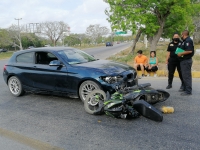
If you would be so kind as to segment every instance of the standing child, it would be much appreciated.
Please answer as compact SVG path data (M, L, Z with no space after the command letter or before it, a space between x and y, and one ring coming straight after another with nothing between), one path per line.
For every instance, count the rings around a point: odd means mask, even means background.
M155 51L151 51L150 53L150 57L148 63L148 67L147 65L146 70L148 73L148 77L150 72L154 72L154 77L157 77L157 74L156 73L158 69L158 60L156 56L156 52Z

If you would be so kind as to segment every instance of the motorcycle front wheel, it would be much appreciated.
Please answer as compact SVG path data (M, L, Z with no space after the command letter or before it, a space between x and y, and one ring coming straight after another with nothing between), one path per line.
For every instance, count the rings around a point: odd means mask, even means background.
M88 94L84 102L84 108L87 113L94 115L99 115L104 113L103 105L104 107L104 102L106 99L106 93L104 91L97 89L98 90L93 90L92 92Z

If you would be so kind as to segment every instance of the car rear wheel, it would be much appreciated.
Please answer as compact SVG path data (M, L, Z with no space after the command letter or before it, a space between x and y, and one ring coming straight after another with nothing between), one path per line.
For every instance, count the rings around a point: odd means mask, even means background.
M86 81L85 81L80 85L79 90L79 95L80 99L84 102L86 98L89 93L96 89L101 89L101 88L98 84L93 81L88 80Z
M22 85L20 81L17 77L13 76L9 78L8 82L8 86L11 93L15 96L20 96L24 94L24 89L23 91Z

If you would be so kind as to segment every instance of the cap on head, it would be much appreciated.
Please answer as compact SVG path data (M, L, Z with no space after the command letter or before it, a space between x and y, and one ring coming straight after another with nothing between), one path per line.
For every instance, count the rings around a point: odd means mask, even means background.
M142 54L142 50L138 50L137 54L138 52L138 54Z

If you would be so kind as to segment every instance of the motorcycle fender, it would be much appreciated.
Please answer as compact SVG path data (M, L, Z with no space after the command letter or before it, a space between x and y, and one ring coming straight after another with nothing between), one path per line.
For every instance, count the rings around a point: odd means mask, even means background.
M133 103L133 107L138 113L147 118L155 121L162 122L163 118L162 112L154 107L155 106L150 105L150 104L143 100L137 100L139 101L136 101Z

